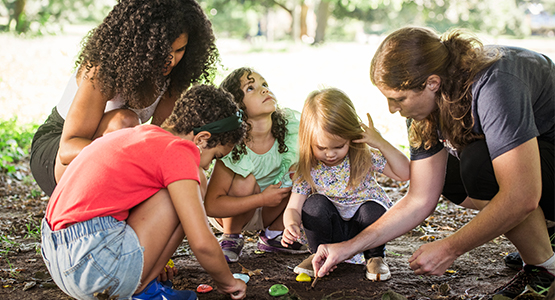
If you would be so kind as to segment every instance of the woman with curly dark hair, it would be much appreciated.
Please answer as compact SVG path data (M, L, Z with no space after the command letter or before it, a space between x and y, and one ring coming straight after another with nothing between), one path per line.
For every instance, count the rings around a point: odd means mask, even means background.
M43 125L39 128L33 140L31 152L31 168L34 178L46 194L50 195L70 162L93 140L111 131L134 126L151 120L151 124L160 125L170 113L178 96L193 83L209 81L218 55L210 22L195 0L121 0L98 27L92 30L86 38L81 52L76 62L76 70L70 79L62 98Z
M319 275L323 275L346 256L384 243L416 227L434 211L441 195L459 205L480 210L474 219L452 235L440 240L422 245L408 261L415 274L440 275L461 255L503 234L515 245L525 264L515 278L494 292L512 298L518 296L529 286L538 291L548 288L555 279L555 256L550 243L546 221L555 221L554 149L555 141L555 65L549 57L526 49L497 45L485 46L472 34L456 29L440 35L428 28L405 27L390 34L377 49L370 67L370 79L387 99L390 111L407 118L411 151L410 188L407 194L376 222L350 241L340 244L321 246L313 262L315 269L321 268Z
M210 274L221 293L230 295L233 300L245 298L246 284L232 275L217 241L206 219L202 201L204 169L208 168L213 160L227 154L245 136L246 126L242 119L242 114L228 92L209 85L197 85L178 98L172 113L161 126L146 125L118 130L92 142L70 164L51 197L41 226L43 259L55 283L67 294L78 299L97 299L96 294L101 293L111 299L142 299L197 300L195 291L177 290L162 285L157 279L165 264L186 236L190 246L201 266Z
M239 68L230 73L219 86L232 94L239 107L245 111L245 118L248 128L247 137L233 149L229 155L217 161L210 179L205 200L207 214L212 225L223 233L220 244L228 262L237 262L244 244L242 231L262 230L259 237L258 248L265 251L275 251L293 253L307 253L307 247L298 243L285 247L280 244L283 230L283 212L288 202L292 184L290 174L298 160L298 138L299 112L279 108L275 97L264 78L260 74L249 68Z

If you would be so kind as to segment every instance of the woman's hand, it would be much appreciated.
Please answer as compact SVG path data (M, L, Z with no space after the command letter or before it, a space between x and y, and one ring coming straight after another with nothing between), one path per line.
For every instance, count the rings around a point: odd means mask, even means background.
M413 254L409 260L410 268L414 271L416 275L435 275L439 276L444 274L447 269L454 261L458 256L454 254L454 251L450 248L446 239L435 241L435 242L424 244L415 252Z

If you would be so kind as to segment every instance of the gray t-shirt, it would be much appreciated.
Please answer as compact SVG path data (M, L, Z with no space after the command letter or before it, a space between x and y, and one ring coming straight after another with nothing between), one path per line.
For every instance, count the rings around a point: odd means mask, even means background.
M555 144L555 65L547 56L525 49L513 47L499 47L504 56L490 67L477 75L476 81L472 86L472 114L475 121L474 132L484 134L490 154L492 160L504 153L535 137ZM425 158L433 155L448 145L448 141L437 144L428 150L411 148L411 159L415 160Z

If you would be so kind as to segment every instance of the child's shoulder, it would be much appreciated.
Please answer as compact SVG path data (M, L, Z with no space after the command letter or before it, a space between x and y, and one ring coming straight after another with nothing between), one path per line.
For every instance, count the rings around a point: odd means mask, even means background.
M291 119L298 120L296 121L300 120L301 114L299 111L286 107L282 108L281 109L286 119L290 120Z

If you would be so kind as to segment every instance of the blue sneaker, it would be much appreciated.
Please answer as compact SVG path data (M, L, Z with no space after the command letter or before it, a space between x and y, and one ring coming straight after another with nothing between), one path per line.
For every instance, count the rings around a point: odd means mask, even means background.
M132 300L198 300L197 296L195 292L188 290L176 290L169 288L164 287L156 278L151 281L141 293L132 296Z

